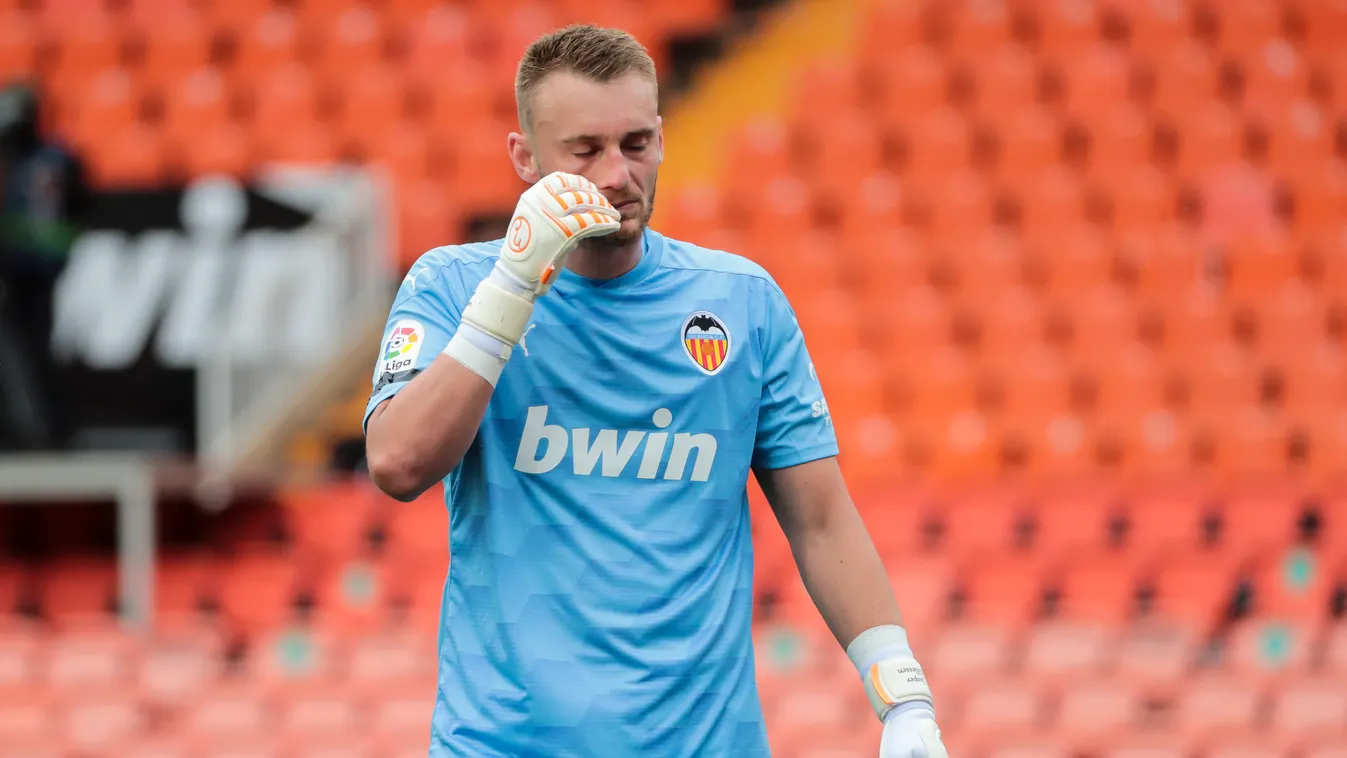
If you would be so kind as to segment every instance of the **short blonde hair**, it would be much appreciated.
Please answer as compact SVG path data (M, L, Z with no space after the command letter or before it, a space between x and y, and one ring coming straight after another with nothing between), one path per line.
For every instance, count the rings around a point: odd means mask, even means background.
M528 130L532 127L531 95L548 74L560 71L569 71L600 82L607 82L632 72L637 72L657 82L655 64L645 47L631 34L623 30L586 25L574 25L548 34L536 40L527 48L518 66L515 82L516 104L521 128Z

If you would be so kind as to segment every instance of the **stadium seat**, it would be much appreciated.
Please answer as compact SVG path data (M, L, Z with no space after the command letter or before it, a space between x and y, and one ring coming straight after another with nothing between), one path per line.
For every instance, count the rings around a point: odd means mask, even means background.
M1259 50L1278 37L1282 27L1282 15L1277 5L1247 0L1225 3L1211 9L1211 15L1215 22L1215 35L1216 49L1223 54L1230 55L1252 50Z
M1223 663L1228 670L1248 680L1264 682L1281 680L1308 671L1314 651L1318 628L1311 621L1287 621L1274 618L1257 617L1242 620L1226 632Z
M269 10L263 15L251 20L236 36L232 68L233 74L238 80L262 83L266 82L277 72L300 60L301 52L301 35L297 20L291 12L276 7Z
M1083 678L1064 687L1056 702L1053 716L1054 732L1077 749L1096 750L1115 741L1120 737L1135 731L1141 719L1144 698L1142 689L1134 683L1098 678Z
M1189 675L1198 655L1203 639L1199 632L1188 626L1151 618L1124 627L1120 634L1112 659L1113 669L1120 678L1136 682L1144 687L1170 687Z
M138 701L119 695L96 695L82 694L79 698L61 708L59 728L65 743L75 754L114 755L107 748L139 735L149 723L149 716Z
M1231 559L1218 552L1205 551L1169 559L1155 570L1152 586L1154 595L1151 617L1190 627L1199 632L1205 632L1213 628L1232 602L1235 583Z
M1016 44L1010 43L970 59L969 64L975 67L971 71L974 94L974 112L983 122L998 123L1008 114L1016 113L1039 102L1040 82L1041 75L1033 54Z
M1035 47L1041 56L1060 59L1077 56L1097 43L1101 35L1101 21L1097 4L1093 2L1061 2L1034 6L1033 21Z
M119 689L136 668L141 651L135 641L114 627L91 628L63 633L55 638L44 663L42 674L45 685L54 692L67 696L89 696Z
M1021 664L1025 675L1049 686L1060 686L1071 682L1098 678L1103 671L1113 643L1114 633L1110 627L1094 623L1056 620L1036 623L1026 637L1022 654Z
M1057 589L1060 595L1055 616L1075 622L1120 625L1130 620L1137 610L1137 597L1139 586L1136 560L1126 552L1095 554L1080 552L1059 563L1062 569Z
M36 70L38 47L36 34L26 15L15 9L3 9L3 16L0 16L0 80L9 80L29 76Z
M1269 725L1272 730L1301 744L1313 741L1343 740L1347 735L1347 696L1340 678L1313 675L1286 682L1273 697Z
M1058 58L1057 76L1061 78L1065 92L1062 102L1062 112L1069 117L1086 118L1127 102L1131 95L1133 74L1130 62L1123 52L1111 46L1095 45L1093 39L1082 40L1086 47L1066 58Z
M962 573L960 580L960 593L964 600L963 616L971 621L1004 625L1014 628L1023 628L1042 613L1043 589L1040 575L1030 563L1027 567L1021 557L1004 557L999 559L982 560Z
M1293 104L1307 96L1311 89L1311 73L1309 67L1290 42L1284 39L1273 39L1258 45L1246 47L1239 64L1242 78L1241 111L1249 118L1262 120L1288 112Z
M1197 42L1188 42L1159 52L1149 59L1150 94L1148 104L1153 114L1170 122L1200 107L1211 107L1219 91L1219 70L1210 53ZM1217 125L1227 125L1224 120Z
M141 54L137 75L146 86L161 90L172 89L184 75L212 64L214 49L213 30L196 14L179 12L160 13L153 21L144 21L139 25Z
M1026 688L1023 680L1017 677L988 678L979 682L963 695L957 717L951 720L961 735L975 741L991 738L1004 739L1014 736L1024 736L1039 730L1047 709L1040 694L1031 688Z
M1194 677L1185 684L1185 690L1180 694L1176 712L1178 726L1183 732L1196 739L1210 739L1232 731L1236 733L1250 729L1255 725L1264 694L1263 690L1250 680L1217 674L1207 674Z

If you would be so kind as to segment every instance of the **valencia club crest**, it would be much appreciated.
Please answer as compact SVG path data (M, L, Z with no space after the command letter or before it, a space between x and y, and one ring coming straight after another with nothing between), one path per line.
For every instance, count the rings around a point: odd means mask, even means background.
M702 371L710 375L715 375L728 359L732 345L730 333L724 322L708 311L696 311L684 321L681 331L682 339L687 355Z

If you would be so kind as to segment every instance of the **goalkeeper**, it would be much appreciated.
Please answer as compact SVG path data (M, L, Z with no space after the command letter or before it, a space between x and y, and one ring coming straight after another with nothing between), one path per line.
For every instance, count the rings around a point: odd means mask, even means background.
M452 563L443 594L438 691L431 721L431 756L523 758L749 758L769 755L752 650L753 561L745 483L754 472L790 544L809 595L850 659L883 727L881 757L945 758L929 689L909 645L887 576L839 473L835 435L794 312L767 272L745 259L665 237L648 228L664 146L654 65L640 44L624 32L580 25L545 36L529 46L517 70L516 95L522 134L509 134L508 152L517 174L530 183L502 240L432 249L413 265L394 300L365 418L370 476L388 495L407 501L444 480Z

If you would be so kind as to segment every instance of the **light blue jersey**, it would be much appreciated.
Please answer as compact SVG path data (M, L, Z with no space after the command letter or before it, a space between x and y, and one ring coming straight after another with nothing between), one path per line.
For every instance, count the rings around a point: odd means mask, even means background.
M439 649L441 659L430 756L554 758L752 758L769 754L756 685L751 634L753 561L746 487L751 467L782 468L837 454L836 438L796 318L783 293L760 266L736 255L703 249L647 230L640 264L616 280L594 281L566 270L536 306L527 333L505 367L473 445L445 482L452 561L444 593ZM501 242L441 247L422 256L405 278L391 312L366 416L436 359L457 328L461 310L494 263Z

